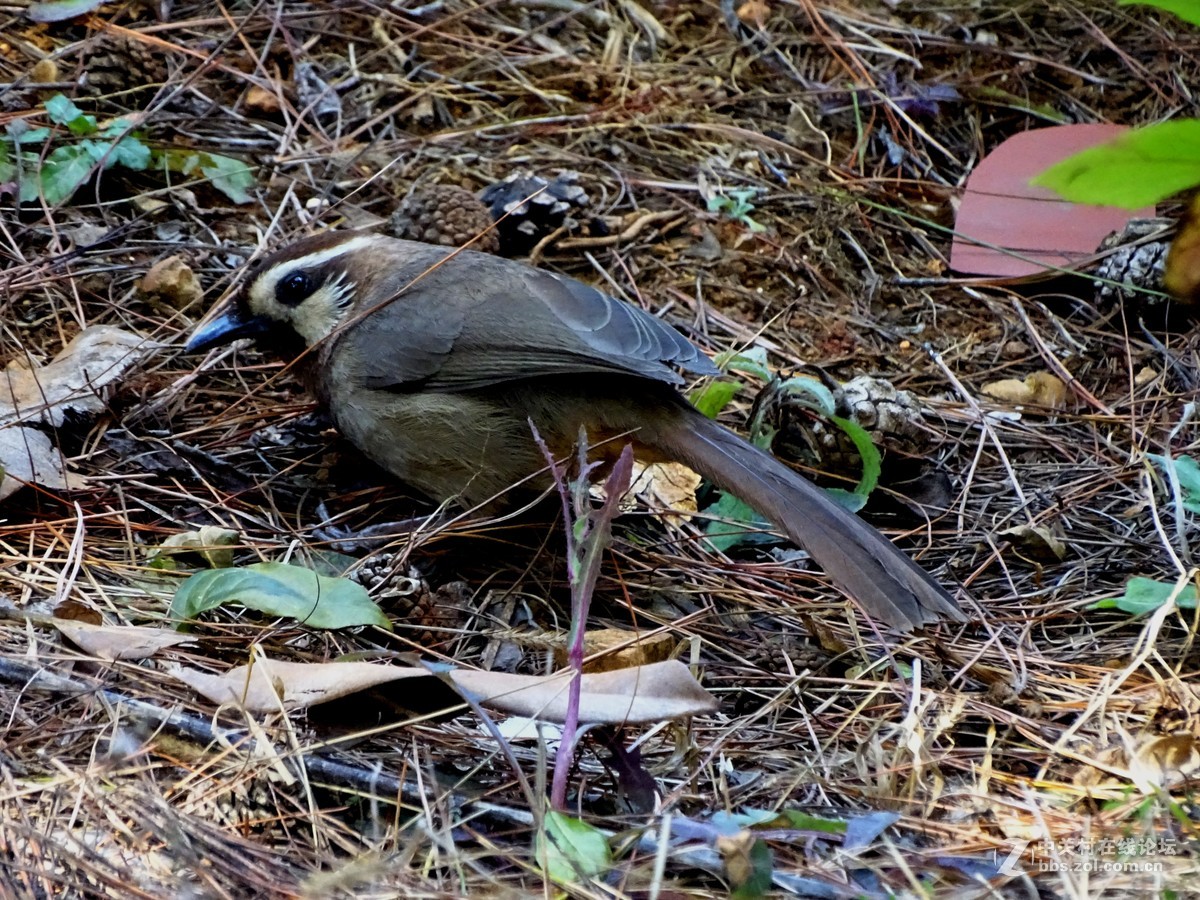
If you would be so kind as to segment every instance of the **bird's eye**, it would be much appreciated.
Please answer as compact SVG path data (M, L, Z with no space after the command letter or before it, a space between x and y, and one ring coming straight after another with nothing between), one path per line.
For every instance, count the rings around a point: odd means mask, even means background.
M281 278L277 283L275 293L276 299L280 304L290 307L294 307L306 299L314 292L316 285L314 280L308 273L300 271L291 273Z

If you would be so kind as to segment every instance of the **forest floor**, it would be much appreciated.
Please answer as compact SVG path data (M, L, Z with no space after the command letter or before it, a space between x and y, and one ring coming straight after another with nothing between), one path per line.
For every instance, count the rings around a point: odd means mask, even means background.
M255 660L434 659L493 670L546 672L570 615L559 524L505 528L475 515L423 529L371 557L406 596L375 595L396 627L329 630L231 608L205 613L189 647L115 662L82 650L51 627L50 616L120 626L160 624L179 578L206 560L153 555L164 540L215 525L236 533L234 560L338 561L317 531L328 513L350 528L431 511L339 438L289 371L251 347L189 357L181 345L254 254L323 227L384 228L413 188L452 184L476 193L514 174L576 173L586 199L521 255L658 313L710 353L762 349L772 373L815 373L833 387L869 374L913 395L920 427L902 440L883 434L884 478L862 514L959 594L971 620L901 636L881 630L785 544L746 543L721 554L700 540L705 520L664 518L644 496L617 520L589 625L663 637L718 702L717 710L671 724L590 730L569 778L572 812L611 836L612 861L565 889L573 896L672 897L781 892L804 896L1187 896L1200 875L1193 777L1200 763L1195 603L1142 615L1093 607L1139 576L1171 584L1194 576L1194 514L1152 460L1195 453L1199 339L1187 312L1145 299L1101 297L1087 275L1015 283L961 278L947 266L957 201L970 171L1009 135L1066 122L1142 124L1197 110L1198 34L1162 12L1112 3L921 2L461 0L211 4L128 0L61 22L35 25L18 6L0 9L0 113L8 154L35 153L46 193L77 164L84 130L101 143L112 119L159 163L138 169L136 147L53 203L0 184L0 359L45 362L87 326L107 325L141 336L136 366L113 376L99 407L59 417L52 447L68 468L0 499L0 893L10 896L389 897L551 893L534 841L550 762L537 743L490 735L473 709L441 713L399 689L283 714L255 715L199 697L171 674L178 665L218 672ZM775 416L777 453L810 470L857 478L824 453L813 415L795 407ZM1048 371L1075 379L1065 394L1015 405L983 387ZM745 374L721 421L743 433L765 383ZM97 122L45 131L58 92ZM141 287L150 267L175 256L177 277L153 292ZM306 765L318 757L343 767L341 781Z

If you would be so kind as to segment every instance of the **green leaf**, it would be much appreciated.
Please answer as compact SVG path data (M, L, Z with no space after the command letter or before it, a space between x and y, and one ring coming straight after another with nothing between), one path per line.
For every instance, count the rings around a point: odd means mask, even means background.
M881 456L869 433L855 422L838 416L831 416L830 420L835 424L851 439L862 460L863 470L860 480L853 493L863 498L864 502L877 485L881 470Z
M1180 501L1185 509L1193 513L1200 513L1200 466L1194 458L1184 455L1172 458L1157 454L1146 454L1149 458L1159 466L1170 479L1173 470L1182 494Z
M779 811L779 815L786 819L790 826L797 829L834 834L845 834L848 826L845 819L829 819L794 810L784 809Z
M764 840L757 839L751 844L747 860L749 867L740 883L736 884L730 895L731 900L755 900L766 895L772 886L773 856L769 846Z
M51 121L59 125L64 125L73 133L79 135L86 135L94 133L97 129L95 117L85 114L69 99L59 92L44 102L44 106Z
M1155 611L1167 602L1175 590L1175 584L1142 577L1133 577L1127 582L1124 594L1119 597L1103 599L1093 604L1091 608L1098 609L1107 609L1116 608L1134 615L1139 615ZM1176 600L1177 606L1182 609L1191 609L1197 606L1197 592L1194 585L1189 584L1183 588Z
M327 549L316 549L311 551L311 568L321 574L333 577L340 577L358 562L358 558Z
M1119 5L1123 6L1136 5L1146 5L1166 11L1193 25L1200 26L1200 4L1193 0L1119 0Z
M232 201L236 203L250 202L253 198L247 191L255 185L254 168L241 161L219 155L193 151L172 149L159 152L156 156L157 163L172 171L188 176L200 175L206 178Z
M364 625L376 625L390 629L390 622L372 601L362 586L345 578L331 578L302 567L267 561L244 567L202 571L191 576L177 589L170 608L170 617L180 620L192 620L202 613L230 602L273 616L291 618L311 627L333 629Z
M45 159L38 174L42 192L48 205L55 206L70 198L80 185L87 181L91 174L94 163L90 154L84 149L72 145L55 148ZM26 199L23 188L22 199Z
M827 417L833 417L836 412L837 404L832 392L827 386L818 379L811 376L803 375L790 378L782 382L781 389L800 400L808 407Z
M109 122L100 133L100 137L108 139L115 140L127 135L133 125L130 120L124 117L120 117Z
M770 529L771 525L750 506L732 494L724 492L718 501L705 509L705 513L720 518L708 522L705 529L705 535L710 545L718 551L724 552L732 548L764 539L758 532L764 529Z
M95 163L100 163L106 168L110 167L115 163L111 153L112 147L111 142L85 139L80 141L75 145L79 150L88 154Z
M202 154L200 170L218 190L225 194L234 203L250 203L254 198L247 192L255 185L254 168L241 161L228 157L212 154Z
M1071 202L1123 207L1133 209L1153 204L1178 192L1200 184L1200 119L1180 119L1129 131L1113 141L1078 153L1045 170L1032 180L1032 184L1049 188Z
M554 882L565 885L575 884L586 878L595 878L608 871L612 864L611 850L606 836L590 824L550 809L545 815L543 829L538 832L538 858L545 858L547 875Z
M741 387L741 383L736 381L715 380L702 389L695 391L689 399L696 408L708 418L713 419L726 407Z
M10 123L8 138L18 144L41 143L50 137L50 129L46 127L32 128L16 133Z
M727 351L716 356L713 362L720 368L727 371L738 371L753 375L763 381L769 381L772 376L767 360L766 350L760 347L754 347L744 351Z
M118 141L113 147L112 159L127 168L138 171L144 170L149 166L151 159L151 151L141 140L133 136L128 136Z
M867 497L854 491L838 487L827 487L825 490L836 502L850 512L857 513L865 507L867 501Z

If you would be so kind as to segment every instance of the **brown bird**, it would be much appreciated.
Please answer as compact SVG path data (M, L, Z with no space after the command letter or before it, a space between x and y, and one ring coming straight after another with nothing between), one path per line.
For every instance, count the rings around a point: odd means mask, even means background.
M342 232L309 237L271 254L251 269L235 302L192 335L186 350L200 351L250 336L291 358L301 357L301 370L343 434L382 467L439 502L452 499L469 506L492 503L510 487L545 467L528 425L531 420L553 453L566 456L583 427L591 442L632 442L639 459L680 461L750 504L814 557L833 580L873 616L902 631L944 619L964 621L962 611L940 585L882 535L783 464L695 410L675 389L683 380L672 367L704 376L718 371L696 346L658 319L578 281L511 260L364 233Z

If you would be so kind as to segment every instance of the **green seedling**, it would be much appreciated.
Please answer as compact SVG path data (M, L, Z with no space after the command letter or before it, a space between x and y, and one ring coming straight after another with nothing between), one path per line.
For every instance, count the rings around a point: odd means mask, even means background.
M12 184L21 203L41 202L53 207L65 202L97 171L119 166L132 171L160 170L164 172L205 179L236 204L251 201L249 190L254 184L253 169L243 162L221 155L181 148L151 148L130 118L117 118L102 127L95 116L84 113L64 95L56 94L44 103L46 115L54 127L30 128L21 120L9 124L4 139L0 140L0 185Z

